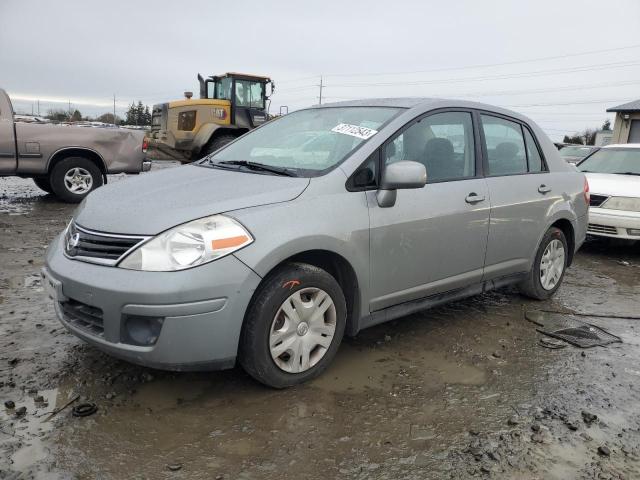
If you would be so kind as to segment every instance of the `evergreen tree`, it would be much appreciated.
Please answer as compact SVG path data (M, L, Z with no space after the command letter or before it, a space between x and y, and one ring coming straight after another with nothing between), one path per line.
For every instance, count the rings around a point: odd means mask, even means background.
M144 105L141 101L138 101L137 106L134 102L130 105L126 113L126 124L130 125L134 125L143 126L151 124L151 114L148 106Z
M70 121L73 122L77 122L82 120L82 116L80 111L76 109L72 114L70 118Z

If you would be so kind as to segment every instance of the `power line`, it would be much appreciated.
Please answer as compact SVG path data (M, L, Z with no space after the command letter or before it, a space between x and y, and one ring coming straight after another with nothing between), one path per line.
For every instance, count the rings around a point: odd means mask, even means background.
M568 106L579 105L592 104L611 103L622 102L626 100L590 100L588 101L583 101L560 103L540 103L536 104L510 105L502 105L511 108L533 107L544 106Z
M516 95L539 93L545 93L565 91L605 88L616 86L625 86L640 85L640 80L634 80L630 81L619 82L615 83L607 82L596 84L590 84L576 85L546 89L516 90L506 91L478 92L459 94L454 94L457 96L469 97L484 96L493 96Z
M626 46L568 54L542 57L524 60L518 60L505 62L485 64L481 64L453 67L447 67L425 70L398 72L357 73L339 73L324 75L328 77L371 76L400 75L427 73L462 70L478 68L485 68L537 62L589 55L617 51L639 48L640 44L634 44Z
M325 85L325 87L334 88L353 88L387 86L408 86L432 84L447 83L459 83L481 81L531 77L580 72L593 71L607 69L631 67L640 65L640 62L612 62L612 63L588 65L577 67L567 67L559 69L542 70L516 73L474 77L458 78L460 77L434 80L385 82L363 83L332 84Z

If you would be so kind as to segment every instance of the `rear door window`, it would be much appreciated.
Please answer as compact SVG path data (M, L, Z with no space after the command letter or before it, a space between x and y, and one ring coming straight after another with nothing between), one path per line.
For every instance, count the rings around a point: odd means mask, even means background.
M525 149L525 144L521 124L501 118L482 114L481 120L487 154L488 174L493 176L519 174L527 172L527 159Z

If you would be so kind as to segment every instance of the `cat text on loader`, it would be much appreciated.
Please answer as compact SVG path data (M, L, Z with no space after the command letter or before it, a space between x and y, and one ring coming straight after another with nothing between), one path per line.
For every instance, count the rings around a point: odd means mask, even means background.
M152 115L152 124L150 134L150 147L158 150L171 158L189 162L203 157L243 134L267 121L268 115L266 106L268 98L274 91L274 82L268 77L237 73L227 73L222 75L205 78L198 74L200 86L200 99L192 99L192 92L185 92L185 99L154 105ZM271 89L267 96L267 84Z

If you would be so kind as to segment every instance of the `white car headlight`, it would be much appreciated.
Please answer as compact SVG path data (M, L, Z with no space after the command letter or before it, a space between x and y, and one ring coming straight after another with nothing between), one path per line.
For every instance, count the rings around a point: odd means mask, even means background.
M640 212L640 198L628 197L611 197L599 206L602 208L617 210L632 211Z
M156 236L141 245L121 261L117 266L121 268L146 271L175 271L189 268L207 263L227 255L253 242L253 237L243 226L236 221L223 215L214 215L179 225Z

